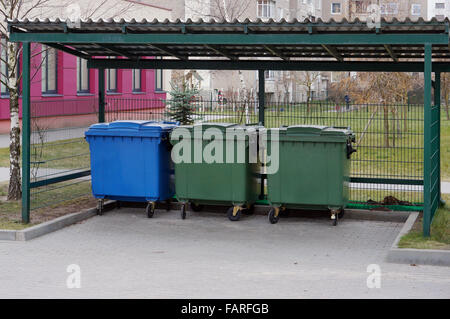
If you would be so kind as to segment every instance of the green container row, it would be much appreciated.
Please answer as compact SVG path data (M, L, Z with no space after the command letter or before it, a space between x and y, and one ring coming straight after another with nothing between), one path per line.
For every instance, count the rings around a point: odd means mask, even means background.
M180 126L171 133L172 152L175 165L175 181L176 197L182 203L181 214L185 219L188 204L195 211L201 210L204 205L229 205L228 218L233 221L239 220L242 213L252 210L256 201L264 196L267 180L267 198L271 208L268 215L270 223L278 222L280 213L288 209L330 210L333 226L343 214L349 195L350 180L349 175L351 154L356 151L352 147L355 137L351 129L320 126L308 126L300 125L278 128L267 129L257 126L244 126L227 123L204 123L188 126Z

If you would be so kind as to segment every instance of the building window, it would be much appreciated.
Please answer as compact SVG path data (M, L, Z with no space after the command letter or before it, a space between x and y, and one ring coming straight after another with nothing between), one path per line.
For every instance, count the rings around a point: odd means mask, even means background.
M382 15L394 15L398 14L398 3L388 3L380 6L380 10Z
M445 16L443 15L436 15L436 19L439 20L444 20L445 18Z
M264 73L266 81L267 80L273 80L275 77L275 72L272 70L266 70Z
M341 3L332 3L331 6L331 13L334 14L341 14Z
M155 91L163 91L163 70L161 69L156 69L155 72ZM156 57L156 59L162 59L162 57Z
M355 1L355 12L358 14L362 14L367 13L367 7L368 3L364 1L360 0L362 1Z
M272 18L274 15L275 8L274 1L270 0L258 0L257 7L257 16L260 18Z
M445 3L435 3L435 9L445 9Z
M57 92L57 50L43 45L42 48L42 54L43 58L41 71L42 77L42 94L56 94Z
M89 70L87 67L87 60L81 58L77 58L77 92L80 93L89 93L90 91L90 83Z
M132 70L133 84L133 92L142 92L142 83L141 79L142 75L142 70L140 69L134 69Z
M117 81L117 69L106 69L106 73L107 89L107 93L116 93L118 92ZM108 57L109 59L113 59L115 57Z
M420 16L421 14L421 5L419 4L412 4L411 9L411 14L414 16Z
M0 84L1 88L1 95L4 96L9 96L9 91L6 84L7 83L9 74L6 61L8 59L6 39L2 37L1 42L1 47L0 45L1 53L0 69L1 75L0 73L1 80Z

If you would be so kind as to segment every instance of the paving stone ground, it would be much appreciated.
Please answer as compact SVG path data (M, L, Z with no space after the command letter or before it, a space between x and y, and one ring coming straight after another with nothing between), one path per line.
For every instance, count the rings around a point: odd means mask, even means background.
M240 222L229 222L224 215L213 213L190 213L187 220L181 220L177 211L157 211L155 218L147 219L140 208L122 208L69 227L28 242L0 242L0 298L21 297L65 298L130 297L157 298L446 298L450 298L450 267L397 265L384 262L386 255L403 223L346 218L336 227L332 227L328 218L283 217L277 225L270 225L263 215L244 216ZM67 289L66 282L68 275L66 269L69 264L78 264L81 270L81 289ZM368 289L366 282L369 275L367 268L369 264L379 264L381 271L381 289Z

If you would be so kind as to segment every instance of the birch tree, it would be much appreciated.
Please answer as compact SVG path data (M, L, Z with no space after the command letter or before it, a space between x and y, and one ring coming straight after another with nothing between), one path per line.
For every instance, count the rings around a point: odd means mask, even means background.
M9 33L7 27L7 20L21 19L50 18L57 16L63 18L71 13L64 10L71 4L78 3L80 10L80 19L93 18L108 18L127 13L135 4L120 0L114 1L103 0L99 2L83 0L79 1L55 0L0 0L0 37L1 41L0 48L1 53L0 60L2 64L0 78L1 83L5 90L9 95L10 127L10 174L7 200L19 200L22 194L21 189L20 157L21 151L20 140L21 130L19 118L19 107L20 83L22 76L21 72L18 67L22 50L19 44L15 43L9 41ZM41 54L39 46L35 45L32 48L32 57Z

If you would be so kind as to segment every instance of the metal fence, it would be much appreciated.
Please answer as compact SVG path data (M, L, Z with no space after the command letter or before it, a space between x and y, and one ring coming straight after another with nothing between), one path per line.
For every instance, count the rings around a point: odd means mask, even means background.
M351 200L355 202L371 202L394 201L416 203L423 203L423 130L424 112L423 105L379 104L350 105L316 102L310 103L267 103L265 109L265 127L278 127L282 125L304 124L349 127L355 132L358 152L353 155L351 162ZM83 100L73 100L37 101L32 103L32 143L31 148L32 182L31 205L33 209L56 204L61 201L77 197L90 195L90 175L89 149L84 137L84 133L88 126L97 122L98 98L88 98ZM228 100L226 104L215 101L196 101L192 103L195 122L231 122L243 124L257 124L259 110L257 101L234 101ZM170 105L170 101L108 97L106 101L105 114L106 121L125 120L157 120L168 119L165 110L166 105Z

